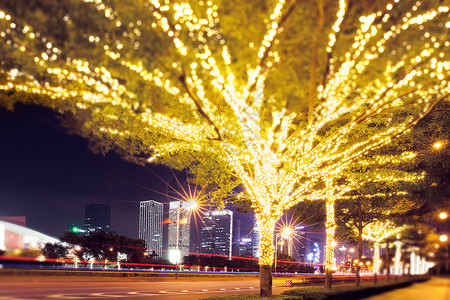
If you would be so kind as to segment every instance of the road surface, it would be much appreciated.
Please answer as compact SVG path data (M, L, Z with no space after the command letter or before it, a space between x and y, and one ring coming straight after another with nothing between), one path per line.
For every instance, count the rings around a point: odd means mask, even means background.
M164 300L199 299L216 295L227 295L241 293L259 293L259 280L254 278L244 279L206 279L200 278L176 279L122 278L106 278L66 276L56 277L38 277L14 276L14 277L0 277L0 300L43 299L51 300L68 299L141 299ZM284 281L274 280L273 294L279 294L285 290Z

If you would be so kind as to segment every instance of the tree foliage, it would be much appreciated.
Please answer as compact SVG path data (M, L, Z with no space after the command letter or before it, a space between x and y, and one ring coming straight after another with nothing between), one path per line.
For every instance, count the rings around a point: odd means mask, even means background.
M47 243L41 248L42 255L46 258L50 259L54 259L65 258L68 253L68 248L63 245L59 243Z
M103 231L90 233L89 235L81 235L71 232L67 232L62 236L60 240L69 244L75 248L74 254L77 255L80 260L87 260L91 258L102 261L107 260L112 262L117 261L119 254L126 254L126 263L141 263L145 258L145 242L142 240L119 235L114 232L107 233Z
M30 3L35 10L23 9L22 1L2 1L1 37L5 42L1 45L0 101L9 108L16 101L41 104L55 109L67 116L66 124L91 141L99 151L115 150L137 163L161 163L177 169L188 168L199 184L213 191L218 203L241 183L244 190L239 197L249 201L257 217L261 233L261 265L268 271L273 261L273 232L275 223L287 209L306 199L314 200L335 197L369 182L413 179L402 171L376 172L376 166L401 158L375 154L379 149L410 129L449 97L448 1L431 0L426 2L404 1L292 1L199 1L175 2L115 0L34 1ZM353 168L361 169L368 165L374 171L351 176ZM334 222L328 222L327 233L334 231Z

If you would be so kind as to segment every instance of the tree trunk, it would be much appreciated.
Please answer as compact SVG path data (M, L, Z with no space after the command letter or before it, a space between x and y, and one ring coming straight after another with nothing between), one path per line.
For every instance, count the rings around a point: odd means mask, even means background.
M389 243L387 240L386 245L386 263L385 261L386 269L386 281L389 282L390 269L389 266L390 266L389 261Z
M326 270L325 285L325 289L329 290L330 288L331 290L332 284L332 271L330 270Z
M360 200L357 200L358 212L358 244L357 257L356 272L355 281L355 285L358 286L360 285L360 267L359 263L361 262L362 256L362 233L363 229L362 222L362 217L361 204Z
M260 242L259 246L260 254L259 262L260 266L260 295L263 297L272 297L272 268L274 257L274 251L273 238L275 223L276 222L275 218L270 218L258 216L258 223L260 234Z
M334 243L336 223L335 224L334 203L334 198L330 195L326 202L326 246L325 257L326 255L325 264L326 277L325 286L326 289L331 289L332 273L333 262L334 252Z
M272 266L266 265L260 265L260 296L263 297L271 297L272 295Z
M379 243L377 242L375 242L374 247L373 268L374 278L374 284L378 283L377 282L377 275L379 271L380 267L379 247Z

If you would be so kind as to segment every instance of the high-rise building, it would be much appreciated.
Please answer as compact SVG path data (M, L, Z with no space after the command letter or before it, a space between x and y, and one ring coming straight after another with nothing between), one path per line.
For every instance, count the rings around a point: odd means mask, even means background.
M240 238L241 230L240 232L241 226L240 220L239 220L235 217L234 216L233 223L233 228L232 241L233 239L232 246L232 255L235 256L239 256L240 242L241 242Z
M305 225L300 225L295 228L295 229L297 233L296 239L298 243L297 243L296 247L295 245L296 250L293 255L294 259L295 259L301 262L307 262L306 243L307 240L306 237Z
M254 217L254 224L252 232L252 257L255 258L259 258L260 256L259 244L260 242L260 232L258 223L256 217Z
M170 222L168 226L168 240L169 260L173 263L178 264L181 260L182 256L188 255L189 251L190 239L189 211L189 208L190 203L179 201L173 201L169 203L169 216Z
M160 257L162 256L163 228L162 221L163 223L163 204L153 200L149 200L140 202L139 227L139 239L145 240L146 249L149 254L155 253Z
M239 256L244 257L252 257L252 239L250 238L242 238L240 242L239 251Z
M217 211L207 212L202 218L203 225L201 231L201 253L223 255L231 259L232 254L233 232L233 212L230 210Z
M85 227L86 233L96 232L102 230L106 232L110 232L110 215L111 211L109 206L101 204L92 204L85 206Z

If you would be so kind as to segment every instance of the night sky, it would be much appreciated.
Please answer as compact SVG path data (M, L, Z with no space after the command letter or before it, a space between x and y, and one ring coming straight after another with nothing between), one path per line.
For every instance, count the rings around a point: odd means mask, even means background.
M60 122L53 112L40 107L17 105L13 113L0 106L0 216L26 216L27 226L47 234L59 237L73 224L84 226L84 205L98 203L111 206L111 229L120 234L138 238L139 201L153 199L167 204L169 198L165 195L170 189L159 177L165 181L174 182L174 176L184 176L163 166L145 167L126 162L113 152L104 156L100 154L93 154L88 147L88 141L79 136L67 133L66 129L60 126ZM251 218L248 214L238 216L242 223L241 227L244 235L251 230Z

